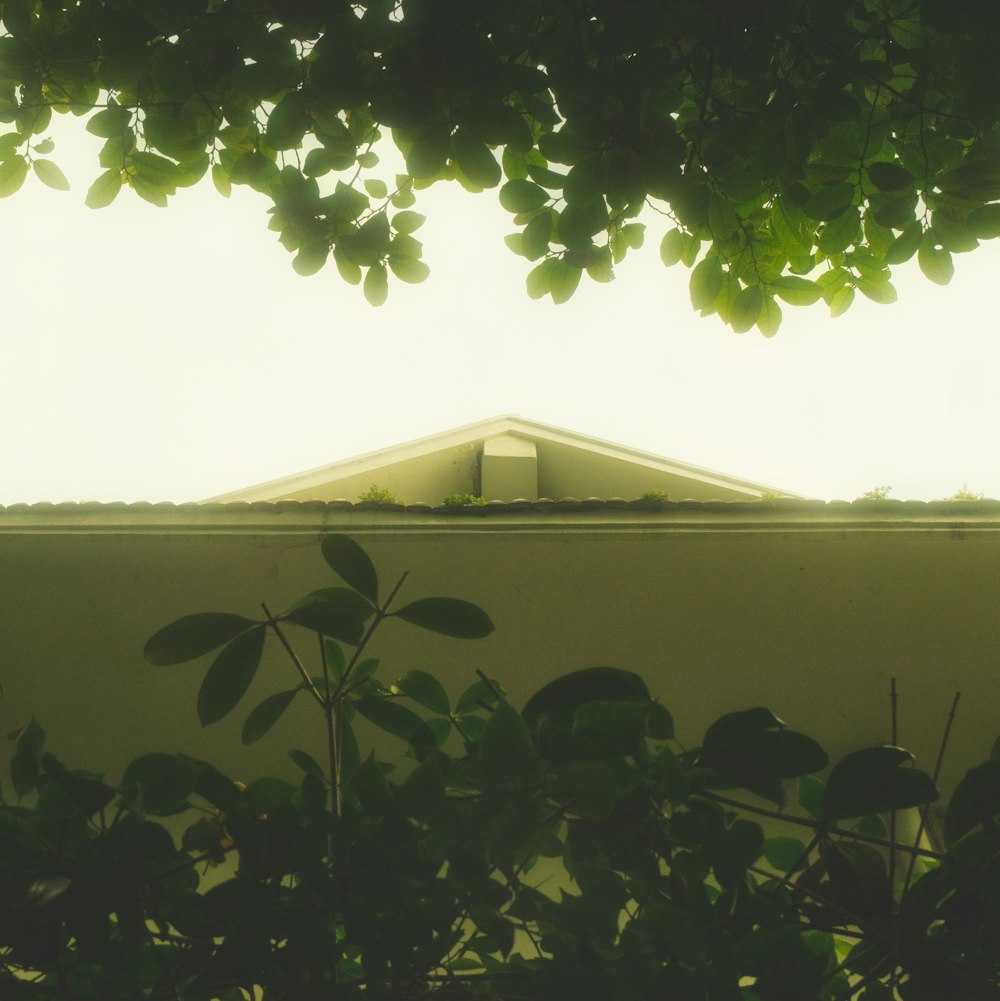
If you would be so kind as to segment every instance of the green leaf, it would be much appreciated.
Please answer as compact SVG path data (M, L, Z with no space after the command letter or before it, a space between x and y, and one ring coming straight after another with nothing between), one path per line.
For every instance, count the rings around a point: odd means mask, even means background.
M397 254L390 254L387 260L389 267L397 278L409 284L418 284L426 280L430 273L430 268L426 263L416 258Z
M867 170L871 180L880 191L894 191L909 187L915 183L915 179L911 173L897 163L876 162L869 164Z
M728 747L745 738L763 732L785 726L784 722L777 717L767 707L757 707L725 714L709 726L702 741L704 748Z
M121 784L120 789L127 802L154 816L168 816L182 812L186 808L188 798L195 792L199 770L195 764L181 756L163 753L149 753L136 759L127 766Z
M578 287L583 271L561 258L555 258L549 271L549 291L554 304L563 304L569 300Z
M901 264L912 258L919 248L923 234L923 228L921 223L915 220L904 227L902 231L887 248L884 255L884 259L887 264L894 265Z
M250 744L262 738L280 718L296 696L303 689L299 688L292 689L277 693L266 698L253 709L245 721L242 731L241 740L244 745Z
M339 246L334 248L333 256L336 267L342 279L353 285L357 285L361 283L362 279L362 272L360 266L346 258Z
M689 289L692 306L697 310L708 309L714 303L722 288L723 280L723 273L721 263L718 257L708 257L695 266L691 274L689 282Z
M508 702L502 701L490 716L478 745L480 766L485 774L492 779L512 778L522 773L534 764L536 756L535 747L525 720Z
M709 199L708 216L709 225L714 241L727 241L737 230L739 226L739 220L730 200L713 192Z
M779 276L769 284L777 296L788 304L806 306L814 304L822 296L822 288L815 282L802 277L791 275Z
M855 198L855 188L853 184L847 181L822 188L809 198L801 210L810 218L820 221L826 221L834 219L847 211L853 205Z
M659 250L661 260L664 265L670 267L681 261L688 237L683 231L675 229L667 232L661 242Z
M363 180L363 185L368 194L373 198L380 199L387 197L388 193L388 189L386 183L380 179L371 178Z
M284 96L273 109L268 117L266 129L266 142L273 150L291 150L301 146L305 135L311 126L311 119L309 115L305 97L300 91L292 91Z
M840 253L856 242L861 234L861 217L859 208L853 207L840 214L824 226L818 242L818 249L823 253L831 256Z
M782 873L788 873L797 862L801 865L805 861L804 854L806 846L801 840L791 837L779 836L770 838L764 842L763 855L770 865Z
M450 153L451 139L449 129L445 126L434 126L429 127L422 136L415 142L406 155L405 161L408 174L414 178L432 178L439 174L446 164Z
M91 116L86 125L86 131L100 138L111 138L120 134L129 126L133 113L128 109L115 105L106 108Z
M45 740L45 732L33 717L18 735L10 766L14 791L18 798L25 796L35 788L35 783L39 768Z
M968 226L973 235L980 239L992 239L1000 237L1000 204L993 203L981 206L970 213L967 219Z
M160 630L147 641L144 650L144 657L153 665L172 665L192 660L228 642L259 623L241 616L228 613L197 613L179 619Z
M938 285L947 285L953 276L954 268L950 252L942 247L936 246L935 234L930 230L923 233L917 254L919 268L926 278Z
M523 710L523 716L529 727L535 729L545 717L564 717L570 721L576 708L589 702L614 700L629 702L650 702L651 697L645 682L638 674L618 668L598 666L579 670L562 676L545 685L530 698Z
M456 714L463 714L475 711L487 706L492 707L499 701L495 689L482 680L478 680L468 687L460 696L455 707Z
M493 632L495 627L489 617L481 608L467 601L444 597L429 597L417 600L390 614L410 623L437 633L457 638L475 639L484 637Z
M411 234L421 227L426 220L426 216L414 211L406 210L395 214L391 221L391 226L394 231L400 234Z
M303 245L298 252L293 260L293 268L299 276L307 277L317 273L324 267L330 256L330 245L325 239Z
M472 134L470 130L460 126L452 138L453 156L458 165L469 180L481 188L492 188L499 184L502 176L501 168L488 146Z
M403 740L414 748L419 759L434 750L435 742L433 733L422 718L393 699L373 697L365 697L351 700L347 703L360 714L382 730Z
M49 187L58 190L70 190L70 185L62 170L53 161L46 159L34 159L32 163L33 170L40 181Z
M870 300L880 304L893 304L899 297L896 290L889 280L878 281L859 275L855 283L857 289Z
M844 286L837 290L830 299L829 306L831 318L836 318L847 312L853 303L855 298L855 291L853 287L849 286Z
M522 213L534 211L547 203L551 197L547 191L538 185L528 180L522 179L508 181L502 186L499 193L499 199L503 208L512 213Z
M242 634L228 644L217 656L207 671L198 694L197 707L199 718L203 726L213 723L226 716L242 698L250 684L258 668L263 650L266 626L261 624Z
M740 290L733 301L729 312L729 323L735 333L743 333L751 329L757 322L763 308L765 297L760 285L751 285Z
M364 623L376 610L361 594L347 588L331 587L316 590L297 602L279 618L353 645L359 642L364 630Z
M534 300L539 299L550 292L550 278L552 269L556 261L556 257L549 257L540 262L526 277L526 290L529 297Z
M777 303L771 295L765 295L757 322L757 326L762 335L769 338L775 336L779 330L782 318L781 310Z
M310 755L306 752L300 749L293 749L288 752L289 758L300 768L306 773L315 775L321 778L325 778L323 770L317 761Z
M27 174L28 166L27 162L22 156L15 156L0 163L0 197L7 197L17 192L23 184Z
M993 760L989 760L969 770L956 787L949 802L944 819L944 833L946 846L950 847L979 824L993 825L995 815L1000 814L1000 764Z
M553 215L551 211L537 213L527 224L522 234L520 253L530 261L537 260L548 253L553 229Z
M219 194L226 198L231 197L232 186L229 173L220 163L214 163L211 167L211 178L214 186ZM120 175L118 186L120 189Z
M379 262L370 266L365 276L363 284L363 293L369 304L375 307L382 306L388 299L388 281L386 267Z
M822 807L824 820L837 820L924 805L937 799L940 795L930 776L920 770L907 767L913 760L912 754L904 749L889 745L881 745L848 754L837 763L827 780Z
M408 696L431 711L443 715L448 715L451 711L448 697L439 680L427 672L420 670L412 670L397 681L397 687Z
M322 555L328 564L349 586L369 600L373 604L378 605L378 578L373 564L364 549L350 537L339 534L325 536L321 543Z

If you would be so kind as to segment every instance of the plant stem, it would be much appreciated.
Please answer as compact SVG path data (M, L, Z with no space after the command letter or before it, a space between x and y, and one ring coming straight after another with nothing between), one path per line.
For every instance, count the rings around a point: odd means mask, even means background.
M321 661L325 692L323 707L326 724L331 788L331 804L335 818L341 816L342 802L340 748L339 742L340 732L340 700L334 701L331 694L329 665L325 645L325 636L318 634ZM332 850L332 831L328 838L328 856Z
M275 617L274 617L266 604L262 603L261 606L265 614L268 624L273 630L281 642L303 680L306 689L320 705L324 704L323 696L316 688L300 659L293 649Z
M352 672L356 665L361 654L370 640L375 630L388 613L388 608L408 576L408 570L401 575L388 597L381 607L377 608L373 620L358 645L348 663L331 696L334 701L338 701L343 693Z
M790 816L779 811L751 805L737 801L708 790L700 790L696 795L752 813L818 831L901 851L914 855L942 861L946 858L946 854L927 849L922 849L917 846L895 844L887 839L873 836L804 818Z

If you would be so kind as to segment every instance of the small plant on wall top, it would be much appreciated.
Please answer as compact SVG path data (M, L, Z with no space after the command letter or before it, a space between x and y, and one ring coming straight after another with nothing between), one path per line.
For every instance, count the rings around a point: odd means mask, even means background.
M469 505L480 506L484 506L487 502L484 497L467 493L454 493L445 497L443 502L446 507L451 507L460 508Z
M373 484L358 496L358 503L364 503L376 505L387 505L400 503L397 497L389 489Z
M244 716L243 743L282 733L281 717L297 699L313 706L322 754L289 748L297 778L226 775L212 763L158 750L142 755L113 780L65 764L45 750L45 734L34 720L19 736L11 764L13 796L0 806L0 997L17 1001L454 1001L481 998L503 1001L984 1001L1000 994L1000 751L968 772L944 812L943 845L934 850L897 839L896 811L927 808L938 796L935 780L896 745L861 748L831 765L818 743L760 707L721 716L692 748L677 742L672 715L631 671L608 667L583 669L546 684L518 710L495 679L480 676L456 696L425 670L391 676L370 650L387 618L464 641L484 638L495 628L484 610L459 598L409 597L407 575L385 586L365 552L348 537L328 536L321 554L336 577L279 614L201 613L167 624L145 646L148 661L164 668L210 656L195 700L201 724L212 724L240 708L255 676L266 673L271 692Z

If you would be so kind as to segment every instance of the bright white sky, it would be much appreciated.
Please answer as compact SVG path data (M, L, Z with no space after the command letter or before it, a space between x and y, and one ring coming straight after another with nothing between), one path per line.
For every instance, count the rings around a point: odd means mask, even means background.
M415 208L429 217L421 232L432 277L420 287L392 282L389 304L375 311L329 267L302 279L266 225L266 199L245 188L224 201L207 180L159 210L125 190L112 207L94 212L82 206L87 186L97 174L96 143L77 120L51 155L74 184L71 193L51 192L31 175L19 193L0 203L6 365L2 367L2 503L74 500L196 500L506 412L804 494L848 500L879 484L891 485L894 497L930 499L951 494L962 485L999 498L1000 327L995 316L1000 250L994 243L956 259L956 277L948 288L933 286L910 264L895 270L900 303L882 307L860 299L846 316L831 321L824 307L784 307L785 321L776 339L734 334L715 318L701 319L689 307L686 268L663 269L656 251L665 226L653 216L644 250L630 255L608 287L584 280L573 301L560 307L527 299L522 281L530 265L508 252L501 237L514 229L493 193L469 196L455 186L421 193Z

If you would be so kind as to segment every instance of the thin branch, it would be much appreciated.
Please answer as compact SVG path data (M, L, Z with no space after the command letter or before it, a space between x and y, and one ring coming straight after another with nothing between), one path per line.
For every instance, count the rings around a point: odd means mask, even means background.
M699 790L696 795L752 813L814 830L909 853L913 855L935 859L941 861L946 858L945 854L931 850L903 844L895 844L887 839L869 835L832 825L827 825L815 820L791 816L781 812L740 802L708 790Z
M323 697L316 687L297 654L295 653L277 620L273 615L266 604L262 603L261 606L265 614L268 624L273 630L281 642L303 680L305 688L321 706L325 703Z
M408 570L401 575L385 602L377 609L371 624L360 641L349 661L331 696L334 701L339 700L342 695L361 654L364 650L378 626L387 615L389 607L408 576Z

